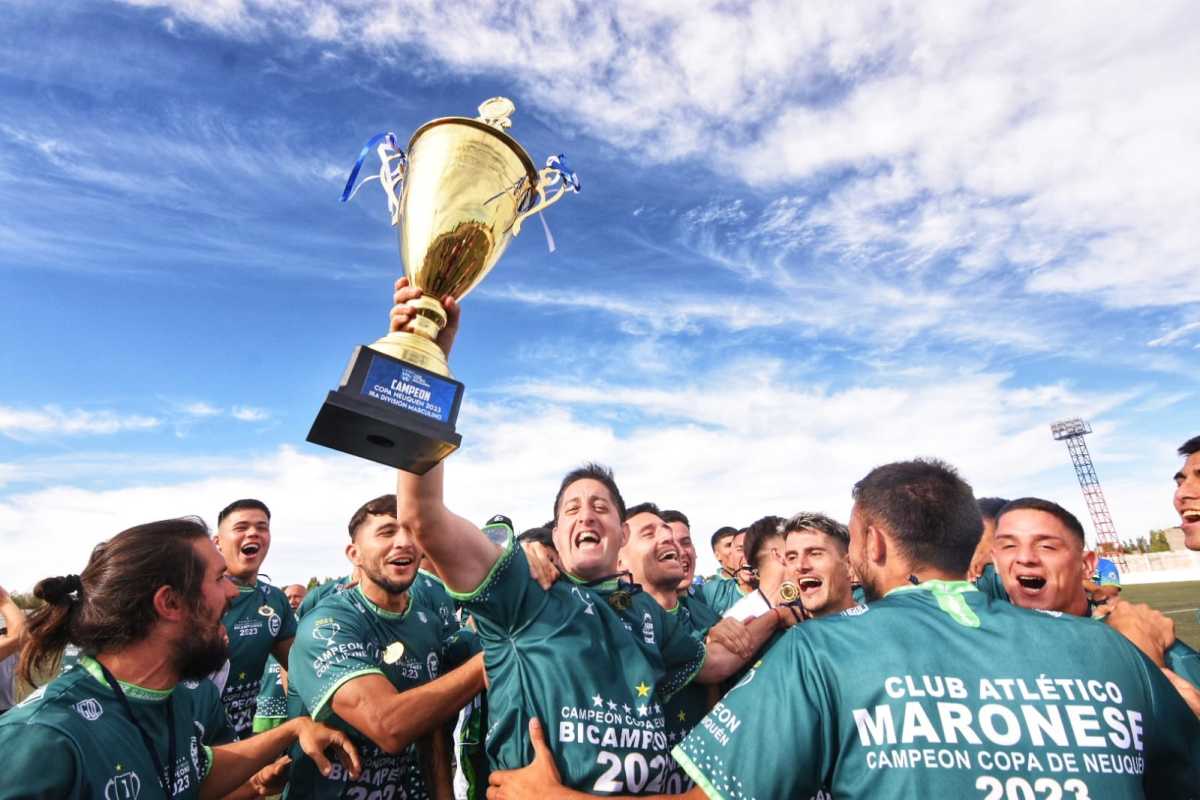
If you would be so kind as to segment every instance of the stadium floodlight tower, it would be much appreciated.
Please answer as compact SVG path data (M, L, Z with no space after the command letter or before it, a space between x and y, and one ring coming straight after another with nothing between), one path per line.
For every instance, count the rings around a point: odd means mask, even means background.
M1112 559L1124 567L1124 560L1120 543L1089 452L1084 436L1093 432L1089 423L1079 418L1071 418L1050 424L1054 440L1065 441L1080 484L1096 535L1096 548L1100 556Z

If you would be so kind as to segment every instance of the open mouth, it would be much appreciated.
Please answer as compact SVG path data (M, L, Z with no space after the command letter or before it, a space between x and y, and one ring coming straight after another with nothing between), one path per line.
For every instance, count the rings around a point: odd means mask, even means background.
M677 563L681 561L676 550L668 550L659 554L657 560L660 562L673 562Z
M1047 581L1044 577L1028 575L1018 575L1017 580L1021 587L1026 590L1035 592L1040 590L1045 587Z
M812 576L806 576L798 580L798 585L802 593L806 593L814 591L820 588L823 584L823 582L820 578Z
M386 563L390 566L402 569L409 567L414 563L415 559L410 556L400 556L395 558L389 559Z
M244 556L251 557L258 555L261 550L261 544L254 542L244 544L240 549L240 553Z
M574 544L578 548L582 548L596 546L598 547L601 543L601 538L598 533L588 530L583 530L576 535Z
M1187 508L1180 511L1181 518L1185 524L1191 524L1200 523L1200 509Z

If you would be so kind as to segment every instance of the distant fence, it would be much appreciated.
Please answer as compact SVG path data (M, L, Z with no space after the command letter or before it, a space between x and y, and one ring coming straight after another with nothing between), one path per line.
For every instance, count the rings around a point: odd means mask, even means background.
M1200 552L1182 550L1141 554L1124 555L1125 566L1121 568L1121 584L1140 584L1185 581L1200 581Z

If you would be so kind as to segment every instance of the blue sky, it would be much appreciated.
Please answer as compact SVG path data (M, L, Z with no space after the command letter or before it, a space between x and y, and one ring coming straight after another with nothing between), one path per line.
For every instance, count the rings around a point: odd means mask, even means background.
M559 474L587 458L613 463L630 502L651 499L689 512L698 531L806 509L847 516L850 484L878 462L934 454L956 463L981 494L1044 494L1084 511L1063 446L1049 438L1050 421L1082 414L1097 427L1091 443L1120 533L1131 536L1174 522L1169 499L1174 447L1196 431L1200 280L1200 111L1191 99L1200 58L1198 23L1186 5L1064 4L1000 8L980 4L608 3L515 3L485 14L470 4L177 0L173 2L7 4L0 43L0 544L9 554L0 583L24 589L46 573L78 570L95 541L146 518L215 511L234 496L259 495L276 510L275 543L265 570L280 581L341 572L344 522L360 501L391 489L388 471L304 443L309 423L354 347L381 335L399 258L381 192L368 185L350 205L337 198L362 141L384 129L406 138L430 117L473 114L482 99L505 94L518 105L512 131L536 160L565 151L585 187L546 214L559 248L550 255L538 224L527 226L485 283L468 298L452 368L468 389L447 491L461 511L480 518L504 511L526 528L546 519Z

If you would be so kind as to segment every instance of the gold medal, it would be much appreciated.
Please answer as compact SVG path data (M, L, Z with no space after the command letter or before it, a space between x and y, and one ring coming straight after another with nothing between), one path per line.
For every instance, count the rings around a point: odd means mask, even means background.
M258 609L258 613L263 616L268 618L274 616L276 612L270 605L265 604Z
M405 647L403 643L399 641L395 641L386 648L383 655L383 661L388 664L395 664L401 659L405 651Z

